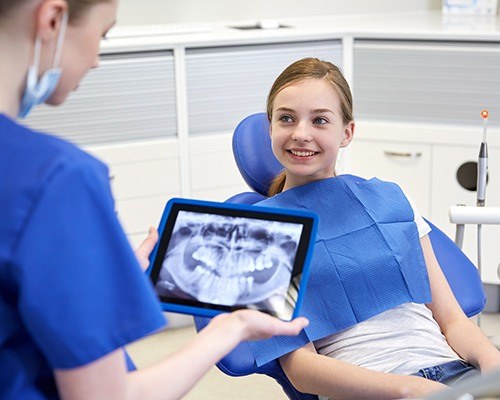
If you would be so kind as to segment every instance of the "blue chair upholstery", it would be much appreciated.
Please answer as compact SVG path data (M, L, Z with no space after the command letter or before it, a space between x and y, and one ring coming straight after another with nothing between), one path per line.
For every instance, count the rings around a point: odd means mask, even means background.
M258 113L245 118L235 129L233 139L233 151L238 168L245 181L254 191L241 193L230 198L226 202L253 204L265 198L269 185L282 168L280 164L272 153L269 132L269 123L265 113ZM429 236L438 260L443 271L459 303L468 317L478 314L485 307L486 299L482 283L477 270L473 264L457 246L444 233L431 223L427 221L431 226L432 230ZM281 386L289 398L295 400L318 400L317 396L300 392L295 389L286 376L278 361L274 360L260 367L256 365L253 355L247 342L243 342L217 364L218 368L228 375L236 377L257 373L267 375L275 379ZM200 317L195 317L195 325L198 331L208 324L210 318Z

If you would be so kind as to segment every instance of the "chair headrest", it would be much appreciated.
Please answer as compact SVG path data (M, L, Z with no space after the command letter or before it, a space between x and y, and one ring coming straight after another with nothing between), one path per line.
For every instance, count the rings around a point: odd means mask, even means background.
M270 184L283 168L272 152L271 143L269 132L269 122L266 113L258 113L249 116L242 120L235 129L232 144L234 157L239 170L245 181L252 189L261 194L266 195Z

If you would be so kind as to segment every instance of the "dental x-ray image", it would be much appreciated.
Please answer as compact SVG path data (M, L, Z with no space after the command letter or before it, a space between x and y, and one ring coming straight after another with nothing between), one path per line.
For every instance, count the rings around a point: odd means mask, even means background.
M289 286L293 286L292 273L294 262L302 231L304 225L296 223L255 219L213 214L208 214L181 210L178 214L159 274L156 284L156 292L160 296L194 299L200 302L228 306L242 306L261 309L268 308L278 315L295 304L286 305L290 300Z

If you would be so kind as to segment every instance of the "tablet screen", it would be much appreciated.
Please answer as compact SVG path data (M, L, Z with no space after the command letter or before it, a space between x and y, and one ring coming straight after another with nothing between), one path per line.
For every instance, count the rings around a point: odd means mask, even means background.
M151 276L155 290L166 310L205 315L214 315L219 312L245 308L257 309L286 320L291 319L296 311L301 286L305 284L305 275L315 219L313 215L303 213L260 207L179 199L172 199L167 205L160 229L161 233L158 249L152 261Z

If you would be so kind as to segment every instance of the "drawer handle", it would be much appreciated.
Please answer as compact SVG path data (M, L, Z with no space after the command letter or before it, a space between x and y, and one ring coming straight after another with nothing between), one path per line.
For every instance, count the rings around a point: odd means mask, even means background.
M410 158L419 158L423 155L422 154L421 152L404 152L388 151L384 151L384 154L389 157L393 157Z

